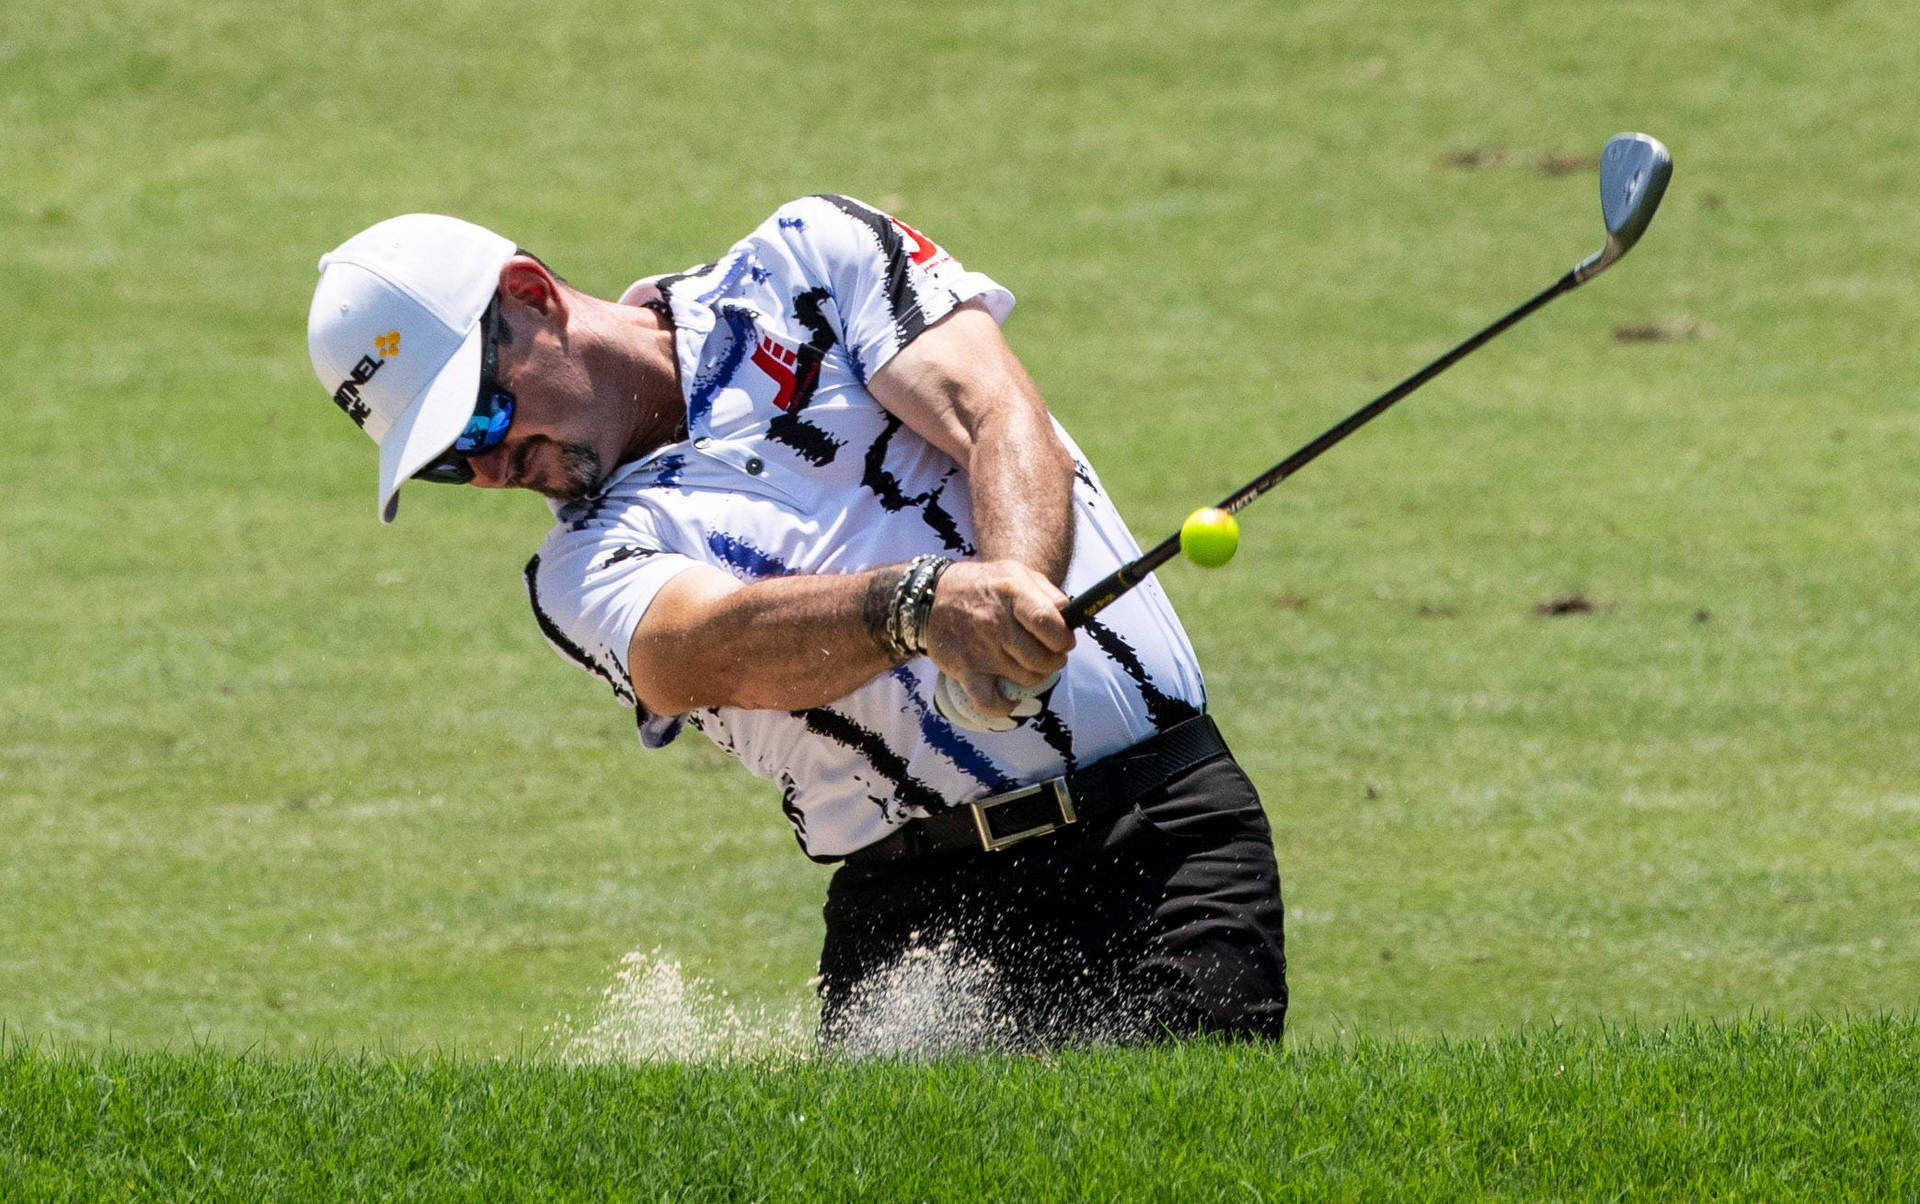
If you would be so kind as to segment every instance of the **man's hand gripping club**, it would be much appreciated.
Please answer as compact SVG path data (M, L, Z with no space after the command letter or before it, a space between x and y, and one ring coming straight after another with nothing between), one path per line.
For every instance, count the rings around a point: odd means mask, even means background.
M927 654L941 672L936 684L935 703L942 716L971 731L1005 732L1040 709L1037 695L1056 681L1076 638L1060 613L1068 598L1048 577L1015 560L957 562L941 577L926 631ZM1019 688L1018 696L1005 689L1003 682Z

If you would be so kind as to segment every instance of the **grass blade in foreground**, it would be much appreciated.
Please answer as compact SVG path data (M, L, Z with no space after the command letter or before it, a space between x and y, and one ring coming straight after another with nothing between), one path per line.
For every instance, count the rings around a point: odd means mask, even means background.
M785 1062L731 1067L664 1065L589 1068L417 1058L276 1060L219 1053L56 1055L15 1042L0 1058L0 1193L34 1199L221 1198L245 1199L508 1198L1241 1199L1564 1197L1912 1198L1920 1188L1920 1157L1911 1138L1920 1115L1920 1024L1911 1018L1840 1022L1687 1024L1665 1029L1555 1029L1479 1041L1372 1042L1294 1049L1193 1046L1077 1054L1050 1060L963 1059L930 1064Z

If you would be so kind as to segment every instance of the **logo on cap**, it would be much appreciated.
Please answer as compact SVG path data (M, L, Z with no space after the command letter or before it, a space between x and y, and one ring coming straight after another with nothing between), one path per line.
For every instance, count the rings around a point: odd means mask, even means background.
M348 378L339 385L332 395L334 403L358 426L363 428L371 410L360 397L360 388L370 382L386 360L398 354L401 340L398 330L391 330L384 335L376 337L374 341L379 357L363 356L354 366Z

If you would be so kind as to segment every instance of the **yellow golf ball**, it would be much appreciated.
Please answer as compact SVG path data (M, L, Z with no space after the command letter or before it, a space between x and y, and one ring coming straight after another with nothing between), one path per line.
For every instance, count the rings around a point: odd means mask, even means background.
M1236 520L1229 512L1215 508L1202 508L1189 515L1180 528L1180 548L1190 560L1203 567L1219 567L1231 560L1237 550L1239 534Z

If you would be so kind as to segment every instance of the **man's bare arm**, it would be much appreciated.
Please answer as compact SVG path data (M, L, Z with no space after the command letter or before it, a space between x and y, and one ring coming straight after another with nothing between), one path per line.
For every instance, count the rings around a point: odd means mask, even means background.
M848 694L894 665L877 632L884 624L904 568L896 565L857 574L798 575L745 584L719 569L702 566L683 571L660 590L635 631L628 649L628 669L637 698L654 714L675 714L710 706L794 710L821 705ZM984 618L978 637L997 674L1032 685L1058 666L1060 652L1043 645L1008 609ZM1009 564L991 574L987 591L1022 597L1057 612L1057 606L1031 600L1058 593L1045 579L1021 566Z
M752 709L804 709L842 696L889 667L890 660L869 634L861 618L870 575L797 575L746 585L719 569L702 566L678 574L655 596L630 641L628 665L636 695L649 710L665 715L711 706L734 706Z
M1059 589L1072 551L1072 462L1054 430L1041 397L983 306L970 301L922 333L884 365L868 384L875 398L907 426L955 459L969 474L979 558L954 564L939 582L926 632L930 656L993 714L1012 705L998 695L996 677L1033 685L1061 666L1074 638L1058 612L1067 599ZM636 694L650 710L668 715L708 706L793 710L823 704L853 691L893 665L875 631L876 610L884 612L902 572L898 565L858 574L792 576L745 585L719 569L701 567L683 572L660 591L631 640L628 661Z
M929 653L937 665L962 684L983 712L1003 715L1013 704L998 693L997 676L1031 686L1041 678L994 669L992 639L1012 626L1050 652L1046 673L1061 667L1074 639L1058 612L1068 599L1059 591L1073 552L1073 461L1058 437L1040 394L982 302L969 301L920 334L875 373L868 388L889 411L968 471L979 560L955 565L943 579L928 630ZM1050 588L1036 592L1020 589L1003 574L1008 565L1022 565L1040 574Z
M904 424L953 458L968 472L980 560L1015 559L1060 584L1072 555L1072 460L1056 435L1042 397L982 303L970 300L921 333L876 372L868 385L875 398Z

